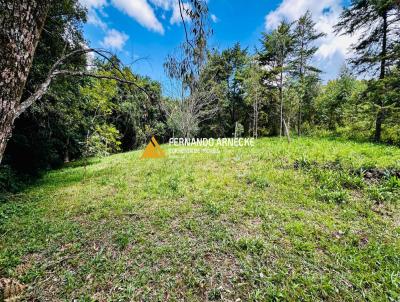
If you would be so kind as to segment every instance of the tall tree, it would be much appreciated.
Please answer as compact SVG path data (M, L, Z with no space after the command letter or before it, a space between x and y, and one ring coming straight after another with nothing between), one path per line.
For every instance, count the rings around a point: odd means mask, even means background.
M247 49L243 49L239 43L236 43L233 47L223 51L222 56L227 63L229 72L227 79L228 93L228 98L230 102L231 124L231 128L230 130L233 134L235 128L235 124L240 117L240 108L243 107L244 102L243 97L242 80L239 76L246 64L247 58Z
M174 81L179 83L180 91L174 91L179 98L178 106L168 106L172 104L167 102L165 108L170 119L173 118L180 120L173 122L169 121L169 125L179 125L180 134L186 137L192 137L198 132L200 123L210 118L216 112L216 108L212 106L216 99L214 92L209 90L209 87L205 86L204 82L200 81L201 71L206 63L207 51L207 41L212 32L209 26L210 23L209 18L207 0L190 0L191 5L186 8L179 0L178 2L182 21L185 32L185 40L182 44L177 55L169 55L164 65L167 76ZM187 26L184 13L190 18L191 21Z
M105 75L92 74L85 68L69 70L67 64L78 57L86 56L89 52L96 53L99 57L107 58L107 53L95 49L83 48L81 44L74 48L75 44L71 43L70 31L75 29L68 28L64 31L63 46L63 51L50 68L41 74L43 78L42 82L34 87L34 92L22 100L24 90L32 65L37 46L49 12L51 8L58 7L60 14L56 18L62 16L67 20L69 15L68 8L79 5L78 0L65 0L61 1L43 0L24 0L18 1L0 0L0 42L2 46L0 50L0 88L0 114L0 164L2 159L16 119L35 103L45 95L54 80L62 76L75 76L82 77L89 76L97 78L117 80L125 83L134 84L121 78L122 73L117 77Z
M293 50L293 36L291 32L291 25L283 20L278 27L272 32L267 34L263 34L262 49L259 55L259 62L266 68L265 79L266 83L273 88L277 88L278 90L280 106L279 112L280 118L280 124L279 129L280 136L282 136L285 122L284 119L284 88L287 78L290 73L292 66L290 62Z
M209 134L216 137L230 136L234 133L236 122L243 123L245 118L247 105L245 103L243 93L243 79L241 74L247 63L248 58L247 49L243 49L239 43L237 43L230 48L226 49L221 52L215 50L208 55L208 61L202 70L200 80L216 90L218 93L217 112L215 117L202 125L203 129L207 128Z
M360 72L378 76L378 80L383 81L391 68L399 58L396 54L396 49L400 41L398 30L400 19L399 6L396 0L352 0L350 6L344 9L339 22L336 26L337 33L347 34L352 35L358 32L360 37L357 43L352 46L355 56L349 60L351 64ZM385 96L378 97L374 102L378 109L377 110L375 122L375 141L381 141L382 125L387 115L387 111L385 108Z
M0 0L0 43L2 46L0 48L0 101L1 105L0 110L0 164L8 141L9 137L10 138L15 119L22 113L21 99L24 87L30 71L35 52L50 6L53 1L49 0L22 0L18 1L8 0Z
M262 84L262 71L255 57L250 57L248 63L246 67L242 72L244 91L245 89L245 99L246 103L251 104L253 111L252 118L251 133L254 138L258 138L259 130L259 123L260 111L262 103L264 91ZM249 131L250 134L250 128Z
M341 69L339 77L337 79L329 81L323 88L322 92L317 99L318 118L317 122L326 127L330 130L335 131L337 127L344 126L346 114L348 111L348 107L354 107L353 95L356 90L358 82L347 67L344 65Z
M293 74L300 84L300 91L298 107L297 126L298 135L301 136L302 112L302 107L307 101L307 84L313 82L309 80L307 82L307 77L311 77L315 78L317 74L321 72L319 69L311 65L311 61L318 49L315 42L326 34L318 32L315 28L316 23L312 19L311 13L308 11L296 21L293 33L293 57L292 61L293 67Z

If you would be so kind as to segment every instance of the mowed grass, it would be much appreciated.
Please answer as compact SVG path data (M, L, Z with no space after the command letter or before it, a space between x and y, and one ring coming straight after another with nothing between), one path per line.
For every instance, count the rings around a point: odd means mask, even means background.
M17 279L30 286L25 295L27 300L52 301L351 301L400 301L400 181L391 172L400 170L400 148L323 139L300 138L289 144L282 139L259 139L254 147L232 148L214 148L219 154L173 154L171 147L163 146L170 156L166 159L140 160L141 151L92 160L86 171L77 163L49 173L37 184L0 205L0 274ZM365 179L364 172L371 168L382 170L385 174L378 179Z

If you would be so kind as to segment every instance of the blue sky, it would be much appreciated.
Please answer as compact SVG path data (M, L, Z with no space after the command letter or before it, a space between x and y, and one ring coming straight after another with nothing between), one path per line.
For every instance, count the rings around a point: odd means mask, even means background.
M84 27L85 36L91 46L105 48L115 53L136 72L150 77L161 82L164 88L164 93L168 94L168 82L163 69L163 63L167 55L173 52L182 41L184 37L184 33L177 7L177 0L80 0L88 9L89 15L88 22ZM258 45L262 32L269 31L275 28L282 18L291 21L296 19L307 10L311 11L318 30L324 32L328 35L318 43L319 48L314 62L324 72L322 76L324 81L336 77L338 71L348 56L347 49L356 37L339 37L333 34L332 27L336 22L344 4L341 0L212 0L208 0L214 34L210 41L210 46L223 50L237 42L251 51Z

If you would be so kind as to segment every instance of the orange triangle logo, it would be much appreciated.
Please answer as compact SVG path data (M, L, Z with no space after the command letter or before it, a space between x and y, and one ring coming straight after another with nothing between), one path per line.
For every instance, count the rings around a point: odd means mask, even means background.
M145 149L141 159L146 159L150 158L154 159L158 158L162 158L166 157L164 150L162 149L154 137L153 135L150 142Z

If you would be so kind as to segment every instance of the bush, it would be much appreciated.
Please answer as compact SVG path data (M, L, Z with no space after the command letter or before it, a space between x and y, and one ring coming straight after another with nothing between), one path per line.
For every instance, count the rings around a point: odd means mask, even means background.
M3 165L4 166L0 166L0 202L4 201L5 197L4 195L8 193L16 193L22 187L22 183L20 179L16 174L9 166Z
M394 125L396 126L388 127L384 127L383 131L382 132L382 140L383 142L391 144L400 146L400 125Z

